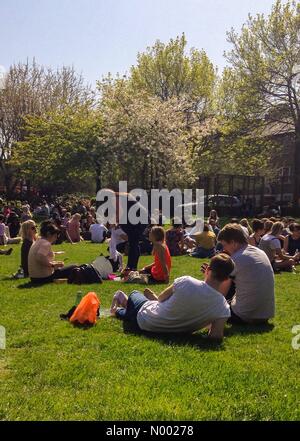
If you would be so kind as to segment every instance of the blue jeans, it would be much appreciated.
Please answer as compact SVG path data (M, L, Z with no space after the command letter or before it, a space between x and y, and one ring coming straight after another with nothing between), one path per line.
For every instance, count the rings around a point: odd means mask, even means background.
M138 311L141 309L142 305L148 301L149 301L141 292L137 291L133 291L129 296L126 308L121 308L117 309L116 313L116 317L122 320L129 321L131 322L138 327L137 318Z
M193 257L202 258L210 258L214 256L215 254L215 248L210 249L206 249L201 247L197 247L194 252L191 253L192 258Z

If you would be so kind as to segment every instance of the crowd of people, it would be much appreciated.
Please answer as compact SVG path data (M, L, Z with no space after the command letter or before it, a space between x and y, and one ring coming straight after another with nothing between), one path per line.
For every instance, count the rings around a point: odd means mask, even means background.
M0 199L0 244L5 245L22 242L21 251L21 269L15 274L15 278L30 278L32 284L39 285L61 279L75 282L81 268L77 265L65 265L64 261L58 259L51 246L66 241L73 244L86 240L96 243L107 243L107 254L105 258L111 267L111 273L119 272L125 282L133 271L147 277L140 279L149 284L162 283L169 284L173 256L187 255L191 258L209 258L211 263L202 265L204 282L187 275L178 278L158 296L148 287L143 292L135 291L128 296L121 290L114 295L111 311L117 318L130 321L141 330L153 332L192 332L206 327L211 338L222 339L225 323L252 324L267 323L275 314L274 273L282 271L294 271L300 260L300 225L292 218L270 218L254 219L250 222L245 218L241 220L234 218L222 228L216 210L211 210L210 215L199 230L197 221L192 225L183 224L180 219L173 219L169 228L159 225L149 218L147 222L134 225L129 223L121 224L119 213L114 224L97 223L96 208L90 201L78 200L73 205L57 203L49 204L45 201L33 208L25 201L20 208L14 203L6 204ZM138 269L140 254L153 254L153 262L149 265ZM95 281L101 281L103 274L93 267L97 274ZM0 254L11 254L12 248L0 250ZM139 202L128 199L127 209ZM128 256L127 267L123 266L123 254ZM38 236L37 218L41 222ZM119 199L128 195L117 194Z

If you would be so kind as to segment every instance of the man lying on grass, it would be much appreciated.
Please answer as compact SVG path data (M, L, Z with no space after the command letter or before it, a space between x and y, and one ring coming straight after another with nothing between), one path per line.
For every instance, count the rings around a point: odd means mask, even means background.
M224 326L230 315L230 308L225 298L231 282L229 278L234 269L234 264L231 258L225 254L219 254L211 259L210 265L206 269L204 282L189 276L184 276L176 279L173 284L163 291L158 297L149 289L145 289L144 295L137 291L132 292L128 299L123 292L122 308L114 308L113 312L117 318L131 322L141 330L156 333L190 333L206 327L209 331L209 338L219 340L223 339Z

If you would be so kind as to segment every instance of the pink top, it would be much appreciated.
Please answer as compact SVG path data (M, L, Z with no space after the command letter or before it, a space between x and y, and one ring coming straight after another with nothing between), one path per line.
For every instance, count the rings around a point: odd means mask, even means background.
M73 242L79 242L80 240L80 222L78 221L72 220L67 223L67 230L70 237Z

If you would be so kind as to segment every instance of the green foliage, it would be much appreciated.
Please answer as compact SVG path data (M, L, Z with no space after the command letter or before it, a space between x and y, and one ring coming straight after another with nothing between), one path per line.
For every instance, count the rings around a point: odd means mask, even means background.
M12 163L23 170L23 172L31 181L40 186L46 185L53 186L58 190L67 190L66 185L71 189L74 182L83 181L95 176L99 161L105 162L105 151L99 139L102 128L101 115L87 105L68 106L62 110L52 111L40 116L27 116L26 121L26 136L24 141L19 142L15 148Z
M233 46L233 50L226 55L233 69L232 75L235 81L235 92L237 99L237 105L242 118L260 120L265 118L269 121L286 121L295 123L299 118L299 83L300 65L299 60L300 38L300 12L299 5L290 1L286 3L277 0L272 9L270 16L266 18L263 14L259 14L255 17L249 16L247 24L243 26L240 36L232 30L228 35L228 40ZM227 70L226 74L227 80L229 75ZM281 112L275 111L279 108Z

